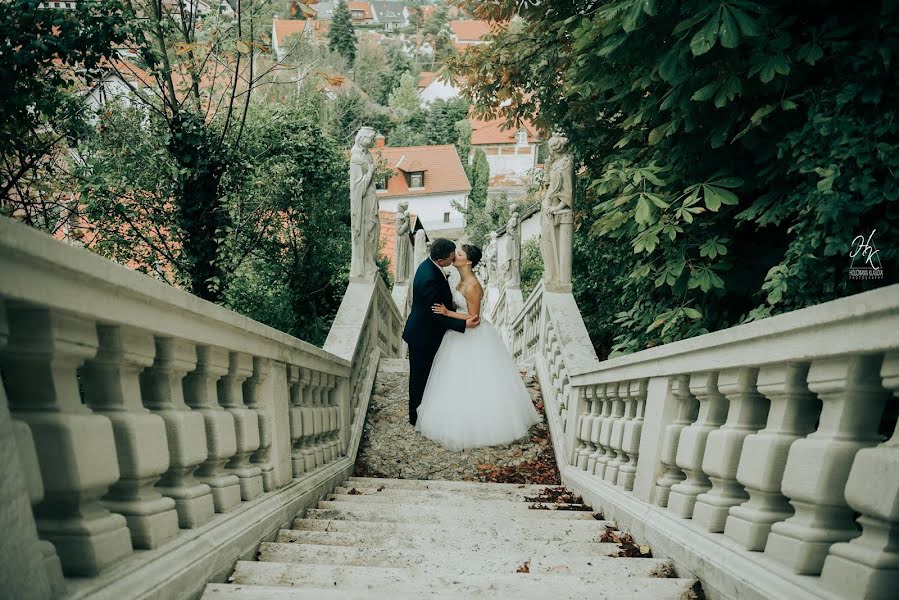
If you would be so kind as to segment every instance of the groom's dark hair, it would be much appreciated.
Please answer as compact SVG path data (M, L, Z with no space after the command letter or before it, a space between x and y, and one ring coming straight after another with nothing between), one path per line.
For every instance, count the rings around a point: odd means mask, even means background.
M446 259L451 253L455 252L456 244L448 239L442 238L436 238L431 242L430 256L433 261Z

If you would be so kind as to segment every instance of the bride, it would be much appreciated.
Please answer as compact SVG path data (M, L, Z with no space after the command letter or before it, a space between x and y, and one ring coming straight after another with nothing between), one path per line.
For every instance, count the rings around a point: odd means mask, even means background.
M540 419L509 353L496 330L482 317L481 325L462 334L455 331L447 331L435 357L418 412L416 431L451 450L508 444L526 436L531 426L537 423ZM432 306L433 312L462 320L481 313L483 290L472 270L481 258L481 249L471 245L462 245L453 264L462 280L452 293L458 311L451 311L441 304Z

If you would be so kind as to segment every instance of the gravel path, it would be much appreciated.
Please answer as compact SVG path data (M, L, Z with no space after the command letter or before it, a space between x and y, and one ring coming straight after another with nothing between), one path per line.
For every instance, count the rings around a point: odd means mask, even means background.
M415 479L430 479L521 483L556 484L560 482L545 418L531 429L529 437L511 445L466 450L453 452L418 434L408 422L408 362L403 359L382 359L369 406L354 474L358 476ZM523 374L525 383L539 412L543 417L543 406L538 383L532 374Z

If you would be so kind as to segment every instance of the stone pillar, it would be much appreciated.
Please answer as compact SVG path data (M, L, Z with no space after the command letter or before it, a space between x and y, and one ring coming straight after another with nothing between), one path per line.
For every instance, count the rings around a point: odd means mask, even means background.
M338 459L341 455L341 445L338 436L340 425L340 412L337 404L338 382L338 378L334 375L328 375L328 403L329 425L328 432L329 450L331 461Z
M603 451L599 443L599 434L603 417L602 412L604 393L604 385L596 385L589 388L588 393L593 399L591 408L589 437L593 450L588 457L586 468L588 473L593 474L595 470L597 460Z
M352 404L350 380L346 377L338 377L337 388L337 396L339 424L340 456L349 456L349 451L352 421L353 417L352 410Z
M314 410L312 406L313 383L312 372L309 368L301 368L301 381L303 393L301 401L303 406L302 411L303 437L302 450L301 452L304 463L304 472L309 473L316 469L315 454L313 447L314 421Z
M323 389L326 382L326 374L316 371L312 373L312 405L313 433L312 448L314 453L316 468L325 464L324 453L322 437L324 430L324 424L322 402Z
M888 393L880 384L881 355L856 355L831 358L813 362L808 375L808 386L822 401L822 410L817 431L805 438L796 441L790 448L781 489L795 509L794 517L772 525L765 552L797 574L815 575L820 573L831 544L850 540L858 535L853 519L853 512L846 502L845 490L851 466L857 452L880 441L877 432Z
M53 545L48 542L39 540L31 506L40 502L45 492L40 477L40 468L30 428L23 422L11 418L3 384L0 380L0 459L4 463L3 474L0 480L0 528L4 533L0 538L0 579L3 583L3 594L11 598L46 598L63 595L64 585L61 567ZM0 300L0 351L5 346L8 334L4 305Z
M592 391L584 387L580 387L577 392L581 398L581 402L584 406L584 413L578 415L576 427L577 432L576 437L579 442L573 453L571 464L582 470L586 470L589 454L595 450L595 447L589 439L590 427L592 423L591 414L591 406L593 402Z
M252 453L251 460L252 464L261 470L263 489L267 492L276 488L274 477L272 459L272 452L274 441L273 398L265 390L270 390L272 367L271 360L259 357L253 357L253 375L243 383L243 388L246 404L257 416L259 436L259 447Z
M291 462L293 478L300 477L305 471L305 466L302 454L304 441L303 434L302 409L302 402L305 384L300 381L300 368L293 365L288 365L288 377L290 389L290 424L292 448L291 455Z
M260 434L259 419L256 413L244 404L243 384L253 373L251 356L245 353L229 352L229 372L217 382L219 404L232 415L235 424L236 442L236 453L225 466L228 471L239 478L242 501L252 500L263 493L262 473L260 467L250 464L250 456L260 447Z
M86 405L110 420L114 431L120 475L120 479L112 486L103 501L109 509L126 517L134 548L149 549L155 548L178 534L178 520L174 500L161 495L153 486L170 467L165 424L163 420L146 409L142 403L139 379L141 371L153 364L155 349L154 339L150 334L117 326L99 325L98 329L99 351L94 359L89 359L81 371Z
M152 367L143 371L140 378L141 394L145 407L163 420L166 430L169 452L169 468L156 485L157 491L174 500L180 528L196 528L212 519L214 515L213 497L209 485L198 482L193 473L207 458L205 423L202 415L192 410L185 404L183 392L183 377L196 367L196 349L190 342L158 336L155 340L155 358Z
M730 508L724 533L751 551L763 551L772 524L787 519L794 512L780 490L790 444L814 430L819 411L817 398L808 389L805 382L809 366L806 362L762 367L757 380L758 390L771 401L766 428L745 438L736 478L744 486L750 497L745 503Z
M722 425L727 413L727 401L717 388L718 372L705 372L692 375L690 379L690 392L699 399L699 410L697 420L681 431L675 463L687 474L685 480L672 486L668 502L668 509L681 518L691 518L693 514L696 498L711 489L711 483L702 469L702 464L708 435Z
M574 217L573 212L567 211L560 215L558 255L559 263L559 284L556 286L558 291L566 292L570 292L572 288L572 260Z
M8 311L11 328L9 343L2 356L3 375L13 415L28 424L33 436L44 487L44 500L34 508L39 535L54 545L65 572L70 575L94 576L108 565L132 553L131 537L124 516L109 512L99 500L120 477L113 427L108 418L95 414L82 404L76 371L83 361L94 356L98 347L97 330L93 322L44 309L10 305Z
M603 415L599 437L599 442L602 452L597 458L594 474L601 479L604 479L608 463L614 458L614 452L610 445L610 441L613 424L615 417L614 411L616 407L618 383L611 383L604 386L603 396L604 400Z
M197 368L187 375L183 381L185 398L187 404L203 416L205 425L207 449L207 459L196 471L197 479L210 486L213 496L215 511L221 513L231 510L240 504L241 500L239 477L226 471L225 464L233 457L237 450L235 426L233 416L219 405L217 398L217 381L227 374L229 369L229 355L225 349L211 346L197 346Z
M862 529L862 534L848 543L833 544L824 563L821 580L824 587L835 592L839 597L855 600L887 600L896 597L899 580L899 423L897 423L890 439L876 447L863 449L858 452L852 465L845 490L846 502L856 512L861 513L858 522ZM899 353L894 352L886 356L881 372L884 386L893 393L893 403L899 399Z
M723 426L709 434L703 460L703 471L708 475L712 485L712 489L698 497L692 518L696 524L713 533L719 533L724 531L729 509L744 502L749 497L736 478L744 439L764 425L769 405L768 401L756 391L758 368L747 368L726 370L719 375L719 388L729 403L726 422Z
M617 481L617 474L623 455L620 450L621 435L623 431L621 422L624 416L624 406L627 395L627 382L607 384L606 393L611 401L611 415L603 423L603 429L601 433L601 443L606 447L607 453L600 461L604 461L602 478L606 481L613 482Z
M623 439L623 433L629 417L628 416L632 402L629 393L629 382L625 381L618 384L617 397L618 399L614 408L613 417L619 413L619 418L613 421L612 429L610 437L610 446L616 455L607 463L604 480L615 485L617 482L619 469L626 461L626 457L622 447Z
M685 480L686 476L683 471L677 465L677 454L681 432L696 420L699 406L697 399L690 391L688 374L675 377L672 383L671 393L676 397L678 402L677 415L674 421L665 428L660 459L665 469L656 481L655 500L656 505L667 508L671 487Z
M619 467L617 485L629 491L633 489L637 469L643 422L644 411L647 393L648 378L630 382L628 393L629 399L628 411L622 436L622 449L628 460Z

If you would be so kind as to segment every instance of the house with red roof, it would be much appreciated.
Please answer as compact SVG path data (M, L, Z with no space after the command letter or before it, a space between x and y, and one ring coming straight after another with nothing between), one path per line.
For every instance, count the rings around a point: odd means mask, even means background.
M442 71L433 72L425 71L420 74L418 85L419 95L423 106L427 106L432 102L439 99L447 100L459 97L461 94L461 89L456 78L444 79Z
M301 37L311 37L313 34L313 19L273 19L272 32L272 50L278 60L283 60ZM289 40L292 36L293 40Z
M453 20L448 23L451 31L454 44L457 49L462 50L474 45L487 43L486 37L491 33L491 26L487 21L477 20Z
M484 150L490 169L490 186L494 188L517 187L529 184L529 172L543 162L539 150L541 141L538 130L528 120L522 120L517 123L507 121L502 117L486 120L482 120L470 114L469 118L472 128L472 148Z
M454 238L460 236L465 224L464 217L457 207L466 207L471 187L454 145L419 146L409 147L384 147L384 138L380 135L371 151L376 161L384 159L393 173L387 180L376 182L376 192L380 209L395 212L400 201L408 200L410 212L416 215L431 236Z

